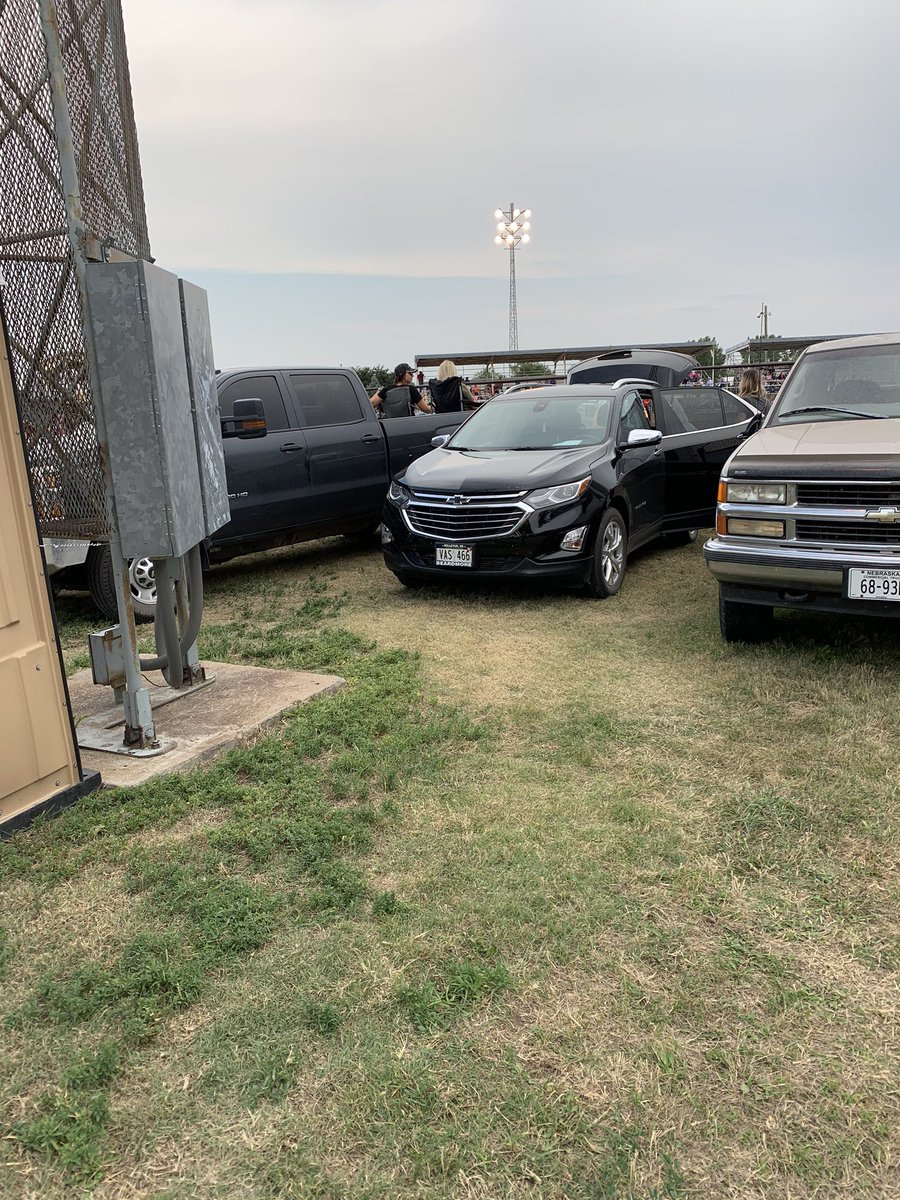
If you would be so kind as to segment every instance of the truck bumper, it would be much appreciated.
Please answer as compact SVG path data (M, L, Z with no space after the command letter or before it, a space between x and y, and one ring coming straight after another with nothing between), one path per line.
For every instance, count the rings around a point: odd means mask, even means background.
M710 571L719 582L723 599L770 606L876 616L900 617L900 603L865 599L849 599L846 586L847 570L851 568L900 569L900 554L795 549L782 546L745 546L713 538L703 546L704 559Z

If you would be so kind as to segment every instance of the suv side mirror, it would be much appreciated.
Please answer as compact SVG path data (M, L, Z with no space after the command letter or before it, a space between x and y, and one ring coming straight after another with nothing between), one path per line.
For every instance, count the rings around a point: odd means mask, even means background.
M234 400L232 416L228 418L221 418L222 434L223 438L237 437L246 439L264 437L267 433L267 427L262 399L256 398Z
M751 417L745 430L740 435L741 439L747 439L754 435L761 427L763 422L763 413L758 413Z
M446 434L444 435L437 435L431 439L431 445L435 448L440 448L446 445L452 435Z
M639 429L630 431L624 445L625 448L632 448L658 445L662 439L662 432L657 429L648 429L644 430Z

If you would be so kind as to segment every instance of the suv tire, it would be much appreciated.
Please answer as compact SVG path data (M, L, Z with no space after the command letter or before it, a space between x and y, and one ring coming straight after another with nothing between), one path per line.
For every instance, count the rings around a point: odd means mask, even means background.
M740 603L724 599L720 590L719 603L719 612L721 635L728 642L738 642L750 644L759 644L770 640L774 635L774 611L772 606Z
M594 543L594 559L586 586L589 594L596 599L610 598L619 591L624 577L627 560L627 532L624 519L618 509L610 507L603 515Z

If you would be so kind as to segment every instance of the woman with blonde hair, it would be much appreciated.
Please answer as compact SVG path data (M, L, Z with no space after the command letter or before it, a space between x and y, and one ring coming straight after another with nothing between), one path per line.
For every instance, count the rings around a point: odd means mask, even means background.
M475 407L474 397L469 387L459 378L456 365L450 360L443 360L438 369L437 378L429 380L428 384L434 411L440 413L460 411L467 407Z
M755 367L747 367L741 374L738 396L752 404L765 414L769 407L769 400L762 382L759 369Z

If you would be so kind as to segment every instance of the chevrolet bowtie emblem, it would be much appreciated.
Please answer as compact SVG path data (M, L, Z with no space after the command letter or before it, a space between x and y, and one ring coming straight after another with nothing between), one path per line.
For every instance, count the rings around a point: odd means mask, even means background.
M458 505L470 503L470 499L468 496L456 494L448 498L447 503Z
M884 507L876 509L872 509L866 512L865 519L875 521L884 524L894 524L900 522L900 510L896 507Z

